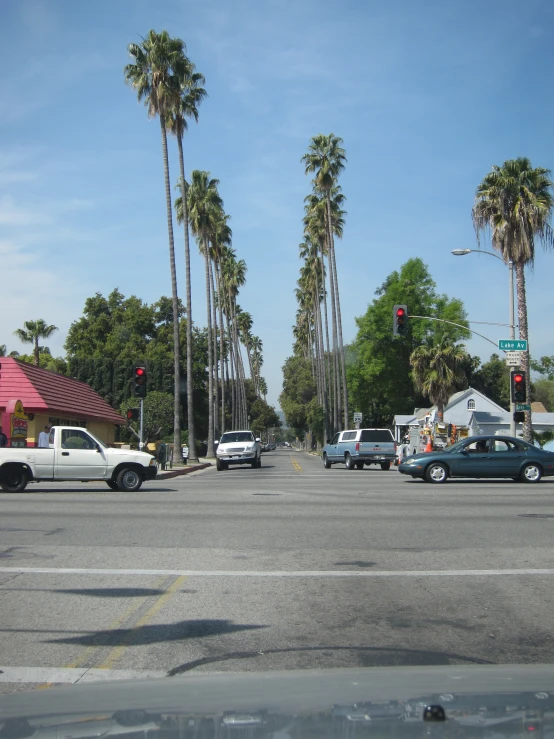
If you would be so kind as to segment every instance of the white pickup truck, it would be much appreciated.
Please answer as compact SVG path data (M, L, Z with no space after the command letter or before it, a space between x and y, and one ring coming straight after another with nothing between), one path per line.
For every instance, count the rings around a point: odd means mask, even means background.
M84 481L104 480L112 490L131 491L138 491L144 480L152 480L157 474L156 458L144 452L118 449L108 447L84 428L56 426L51 429L49 440L49 448L0 448L0 486L4 492L22 492L29 482L52 481Z

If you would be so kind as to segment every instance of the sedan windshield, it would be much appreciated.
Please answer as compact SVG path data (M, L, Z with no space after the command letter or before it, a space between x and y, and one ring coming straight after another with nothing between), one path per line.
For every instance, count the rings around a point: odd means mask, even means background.
M255 440L250 432L230 432L224 434L221 438L221 444L227 443L244 442L251 442Z

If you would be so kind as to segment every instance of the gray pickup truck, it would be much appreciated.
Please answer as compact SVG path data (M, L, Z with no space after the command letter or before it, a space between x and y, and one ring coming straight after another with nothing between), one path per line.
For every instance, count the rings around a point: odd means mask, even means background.
M396 444L390 429L356 429L338 432L327 444L322 451L322 459L326 469L337 463L344 463L347 469L363 469L364 464L380 464L382 470L389 470L396 457Z

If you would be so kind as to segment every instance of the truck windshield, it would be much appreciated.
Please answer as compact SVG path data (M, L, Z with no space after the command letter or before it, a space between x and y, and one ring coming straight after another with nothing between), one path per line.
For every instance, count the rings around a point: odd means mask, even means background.
M253 435L249 432L231 432L223 434L221 438L221 444L227 443L242 442L250 442L254 440Z
M366 430L362 430L361 435L360 442L386 443L391 443L393 440L391 432L389 430L370 429Z

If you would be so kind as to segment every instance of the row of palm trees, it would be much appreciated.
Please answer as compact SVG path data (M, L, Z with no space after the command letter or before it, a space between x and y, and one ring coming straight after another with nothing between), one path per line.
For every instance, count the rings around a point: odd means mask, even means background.
M183 141L190 119L199 120L198 108L207 94L203 87L205 80L187 56L184 42L163 31L159 34L152 29L141 42L129 44L128 50L132 60L124 69L125 79L135 89L139 101L143 101L150 117L158 117L160 124L164 173L173 313L174 373L174 450L179 457L181 451L179 336L178 294L167 136L168 132L176 136L179 155L179 189L181 194L175 201L176 216L184 231L186 298L186 364L189 459L196 462L196 443L194 421L192 320L192 303L189 226L204 258L208 336L208 387L209 407L207 455L214 456L214 436L225 430L228 415L233 428L247 426L246 375L243 362L241 344L245 345L254 384L258 393L263 391L260 374L262 363L262 342L251 334L251 317L249 328L237 302L238 289L245 283L246 267L244 260L238 260L231 246L231 232L218 189L218 180L211 178L208 172L194 170L188 183L185 176Z
M342 323L334 241L334 237L342 238L345 212L342 207L346 199L337 181L345 165L346 155L342 146L343 140L332 133L328 135L320 134L312 138L307 152L302 158L306 174L313 173L312 191L305 199L303 224L304 228L304 239L300 246L300 256L303 261L296 296L299 306L293 331L297 346L311 364L317 391L318 401L323 411L325 439L342 426L348 428L349 414ZM327 308L330 295L331 311ZM329 293L327 289L327 278L329 282ZM330 326L332 339L330 344Z

